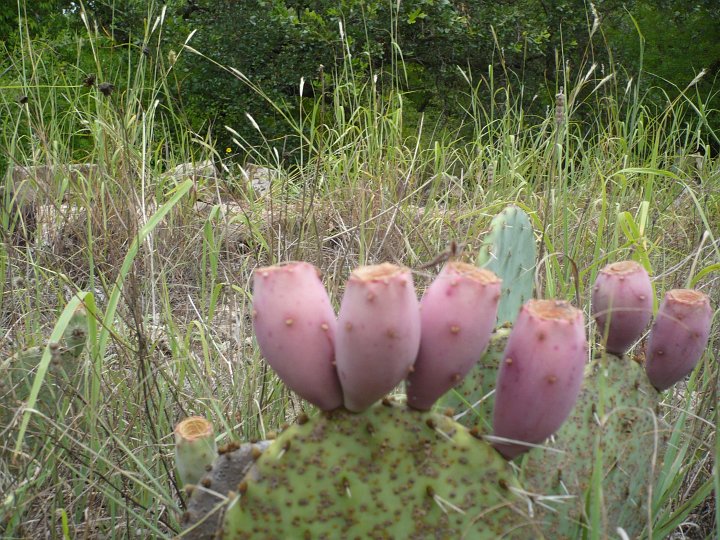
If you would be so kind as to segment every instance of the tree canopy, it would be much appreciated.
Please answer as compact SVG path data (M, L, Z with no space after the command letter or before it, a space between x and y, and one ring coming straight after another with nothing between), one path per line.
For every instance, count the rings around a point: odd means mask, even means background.
M378 77L380 91L395 85L406 94L407 100L418 113L432 111L451 122L461 112L470 89L466 80L468 73L477 78L494 76L497 87L509 81L521 88L528 106L547 107L565 77L595 63L603 70L614 64L623 67L626 78L636 77L642 65L644 85L657 87L659 101L682 90L704 69L704 76L693 91L709 93L720 68L720 16L713 0L686 2L678 0L597 0L594 4L583 0L522 0L513 2L482 0L406 0L397 3L384 0L170 0L150 6L156 14L165 8L162 48L169 57L177 53L190 32L195 31L190 45L208 59L186 54L175 68L175 95L192 126L199 130L211 129L219 139L226 137L222 126L229 124L252 140L257 137L244 116L250 112L267 137L281 137L286 127L265 100L296 105L302 78L305 96L331 90L333 73L350 69L355 77ZM90 24L106 42L103 52L110 66L128 61L118 50L131 48L146 55L150 52L143 41L148 25L148 2L101 0L43 0L21 3L20 18L11 8L0 13L0 32L10 53L17 53L23 29L54 47L59 69L74 62L81 69L93 70L92 61L83 67L74 48L62 47L73 35L87 33L80 15L84 9ZM248 88L228 68L235 68L266 93L266 98ZM12 65L0 68L6 80L18 75Z

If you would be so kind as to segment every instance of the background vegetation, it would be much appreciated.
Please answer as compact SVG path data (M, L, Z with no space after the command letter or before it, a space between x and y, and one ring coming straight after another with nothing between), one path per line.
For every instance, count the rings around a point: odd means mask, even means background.
M46 343L64 308L80 291L93 319L79 387L65 389L54 405L0 401L0 534L10 538L149 538L175 535L184 503L172 466L172 427L187 414L204 414L216 424L221 442L262 438L304 406L267 371L252 343L249 309L251 271L257 266L300 257L319 265L336 304L349 271L358 264L392 259L417 269L457 239L471 259L490 217L508 203L520 204L533 218L542 252L537 277L539 294L572 299L588 311L590 285L603 264L631 256L646 265L658 293L687 283L708 292L718 308L720 186L717 77L720 64L720 23L714 1L501 2L432 0L326 2L266 0L181 2L20 0L0 13L0 165L5 172L0 210L0 360L25 347ZM718 534L718 348L717 329L698 372L663 401L661 413L679 435L677 450L664 466L646 524L655 537L708 538ZM265 195L251 186L259 164L273 183ZM210 159L217 172L196 174L176 166ZM73 162L98 165L92 174L71 173ZM587 537L602 538L616 534L610 523ZM48 175L21 173L28 166L47 166ZM421 290L433 276L417 270L416 282Z
M653 103L665 103L704 70L704 75L694 88L712 108L719 103L712 86L720 71L720 11L713 0L690 1L601 0L593 4L582 0L497 2L489 1L411 0L399 3L382 0L344 0L338 3L322 0L172 0L154 3L156 9L165 8L163 32L156 47L146 41L147 2L138 0L91 0L84 3L73 0L46 0L19 4L21 19L16 16L17 9L6 9L0 17L0 32L9 55L0 72L5 85L19 84L22 68L13 62L21 56L23 38L32 39L36 48L42 47L50 78L62 73L67 84L80 84L90 74L114 83L120 92L127 91L127 81L120 80L118 70L144 53L148 69L174 68L168 82L168 98L178 104L184 120L197 132L209 132L222 148L231 142L224 126L231 126L252 144L261 140L244 116L249 111L268 138L279 139L290 136L281 115L264 105L264 99L222 66L236 68L262 89L268 98L297 112L300 79L305 79L304 94L309 98L331 91L337 72L346 66L358 76L377 76L380 93L396 88L403 91L411 131L417 123L417 114L424 114L445 130L459 127L470 100L464 78L469 73L479 77L491 70L496 87L511 83L519 92L524 109L538 113L551 105L568 69L575 72L594 63L600 76L615 72L614 84L621 88L633 78L639 78L639 93L651 92ZM98 66L89 48L76 40L85 34L85 24L80 18L83 5L97 31ZM221 66L186 55L176 64L175 59L190 31L196 31L190 44ZM296 145L283 140L284 151L291 154Z

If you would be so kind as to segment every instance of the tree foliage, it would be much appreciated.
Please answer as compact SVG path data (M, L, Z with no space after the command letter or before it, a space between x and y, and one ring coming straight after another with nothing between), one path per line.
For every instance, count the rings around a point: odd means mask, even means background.
M196 30L191 45L212 61L187 54L175 68L177 97L196 130L211 129L225 144L229 140L222 126L229 125L255 143L260 137L245 117L251 114L267 138L282 137L288 128L267 102L297 104L301 78L305 80L305 95L331 90L332 73L348 69L357 80L377 76L380 90L399 85L416 111L434 110L447 118L461 113L470 89L460 69L476 78L493 76L495 88L508 82L521 87L529 105L547 107L568 71L586 68L593 62L603 66L619 60L629 77L638 72L642 57L645 68L659 76L652 82L672 91L670 81L683 88L703 67L708 69L706 80L710 81L720 68L720 17L715 0L698 0L689 4L678 0L598 0L592 4L585 0L523 0L511 1L473 0L336 0L167 0L149 7L166 9L164 44L166 54L175 54L191 31ZM137 0L44 0L21 3L21 19L32 34L59 41L86 30L79 17L82 8L107 40L108 50L123 46L140 47L148 19L148 3ZM7 36L6 47L13 48L20 28L12 9L0 14L0 31ZM264 98L244 84L226 68L234 67L267 94ZM641 54L636 22L645 38L644 58Z

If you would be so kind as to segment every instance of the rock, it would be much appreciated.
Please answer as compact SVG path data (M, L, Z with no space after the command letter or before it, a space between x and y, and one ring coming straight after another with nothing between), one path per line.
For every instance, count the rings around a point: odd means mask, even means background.
M278 171L265 167L253 164L249 164L245 168L241 168L242 173L249 185L256 194L261 196L269 192L271 187L272 182L277 180L278 176Z
M101 176L98 165L89 163L81 164L35 165L17 165L10 167L6 173L5 181L0 186L0 219L6 214L13 230L12 239L13 244L22 246L31 243L39 220L40 208L49 204L55 205L68 201L67 193L73 191L75 186L81 181L91 181Z
M218 172L212 160L205 160L196 163L190 162L180 164L164 173L163 176L174 178L178 183L187 179L199 180L200 179L216 179Z

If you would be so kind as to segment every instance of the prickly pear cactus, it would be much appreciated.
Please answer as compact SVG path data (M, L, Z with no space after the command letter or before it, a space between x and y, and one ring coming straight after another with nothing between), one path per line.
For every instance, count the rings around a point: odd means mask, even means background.
M553 538L582 538L592 525L594 535L607 536L623 528L625 536L636 537L643 531L649 491L663 457L667 429L654 412L660 397L641 366L630 359L602 353L589 364L583 312L561 300L531 300L524 303L512 330L503 327L493 332L488 349L464 385L441 404L446 407L477 406L463 414L470 431L449 417L427 412L440 392L430 377L416 393L413 408L384 399L382 405L372 403L397 384L397 374L414 374L409 352L420 348L423 321L409 280L404 269L388 265L356 269L350 283L359 289L344 297L338 327L341 332L366 332L334 341L330 365L338 369L345 407L328 410L309 420L305 415L264 449L255 445L221 455L193 491L186 517L185 538L499 538L540 538L541 532ZM447 334L425 332L433 353L427 355L428 369L455 378L481 351L486 341L461 343L472 351L449 354ZM296 325L296 315L284 313L288 304L301 305L302 290L295 287L268 288L268 297L256 299L260 308L267 299L275 306L259 317L277 316L272 331L298 328L304 340L315 334L319 324ZM528 218L511 207L495 219L497 239L486 251L487 262L512 260L518 252L506 229L512 227L533 239ZM512 289L513 277L529 280L528 297L532 290L532 266L516 262L504 266L511 274L505 314L514 319L524 294ZM698 321L680 344L695 352L709 318L704 302L697 302ZM462 324L428 316L428 328L448 328L451 335L461 337ZM298 391L322 393L322 377L309 377ZM637 323L631 331L624 327L621 345L636 341L645 326ZM302 362L301 356L284 357L267 347L265 353L281 368L288 359ZM405 301L387 301L390 285ZM278 372L288 385L297 373ZM661 343L659 350L678 345L677 331L673 343ZM606 323L606 336L616 333L614 325ZM444 296L452 295L452 281L449 289L440 283ZM395 374L382 367L396 361ZM395 324L407 324L410 331L399 331ZM594 313L600 322L608 310ZM448 372L448 358L458 361ZM497 376L498 396L492 395ZM503 457L517 460L513 467ZM608 309L621 305L613 300Z
M466 429L445 416L412 410L386 400L360 414L339 410L301 421L280 435L259 457L243 480L238 479L237 492L231 493L219 537L225 540L253 538L515 538L527 539L541 537L526 513L528 505L520 491L512 469L489 444L472 436Z
M581 538L591 519L591 513L596 512L603 531L594 531L602 537L615 535L617 527L622 527L630 538L639 538L646 521L649 490L660 468L669 431L655 413L660 396L650 383L641 365L629 358L607 354L595 359L586 369L584 385L574 410L552 440L547 442L547 449L537 448L532 450L524 461L523 482L528 490L543 495L542 504L553 509L542 514L543 530L551 538ZM592 484L593 474L599 484L594 488Z
M50 367L46 377L46 390L41 393L40 401L49 405L53 411L57 403L56 394L58 388L62 388L69 383L72 385L76 382L80 367L79 360L86 343L88 332L88 324L87 313L84 307L80 306L72 316L67 326L60 343L50 343L51 359ZM34 377L34 373L41 360L45 346L35 346L18 352L0 364L0 371L3 375L0 385L0 409L13 409L28 397Z
M533 296L534 276L537 254L533 229L527 214L521 209L515 206L508 206L492 219L489 232L485 237L478 256L478 265L494 272L502 281L502 295L498 311L498 325L514 322L521 306Z

